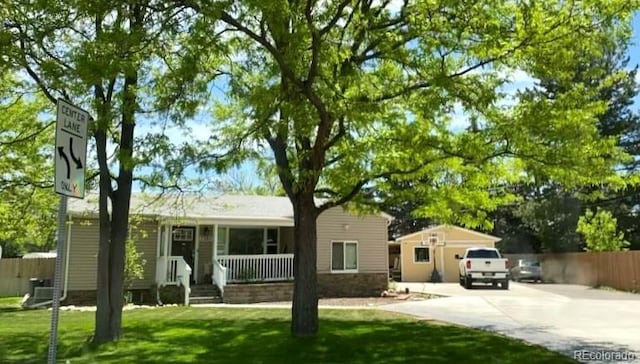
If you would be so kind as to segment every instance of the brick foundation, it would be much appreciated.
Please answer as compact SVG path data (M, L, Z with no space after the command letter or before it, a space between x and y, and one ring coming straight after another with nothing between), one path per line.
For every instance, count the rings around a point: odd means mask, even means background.
M378 297L380 293L388 288L388 277L387 273L377 273L357 274L318 274L318 298L352 297ZM293 282L281 283L245 284L233 284L225 286L223 299L224 303L237 304L264 302L270 302L291 301L293 296Z
M328 274L318 274L318 296L322 298L353 297L373 297L377 296L388 287L388 277L386 273L370 273ZM223 299L225 303L235 304L265 302L291 301L293 296L293 282L285 282L281 283L233 284L225 286ZM63 305L96 305L96 290L83 290L81 291L69 291ZM161 289L161 299L163 303L183 303L183 294L180 288L173 286L166 286ZM132 290L134 304L156 304L155 287L144 290Z
M293 296L293 282L286 282L284 283L273 283L251 284L232 284L224 287L224 295L223 299L224 303L236 304L266 302L291 301Z
M344 274L318 274L318 294L320 298L357 297L372 297L379 296L381 292L387 289L388 285L388 273L346 273Z

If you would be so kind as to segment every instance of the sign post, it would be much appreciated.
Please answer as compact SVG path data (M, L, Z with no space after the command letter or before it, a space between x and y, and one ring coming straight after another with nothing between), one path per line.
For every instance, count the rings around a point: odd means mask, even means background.
M64 258L67 235L66 219L67 209L67 198L70 197L83 199L85 194L85 177L87 130L90 117L88 113L64 100L58 99L57 104L56 127L56 143L54 152L55 168L55 192L60 194L60 204L58 214L57 237L57 246L52 307L50 339L48 351L48 364L56 363L57 333L63 268L62 263Z

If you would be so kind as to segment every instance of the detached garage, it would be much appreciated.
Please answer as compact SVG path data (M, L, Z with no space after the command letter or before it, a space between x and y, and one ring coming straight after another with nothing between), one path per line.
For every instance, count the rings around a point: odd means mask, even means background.
M455 258L456 254L463 255L466 249L470 247L495 247L495 243L502 239L496 237L457 226L447 225L440 225L400 237L396 239L400 246L400 262L401 282L424 282L431 281L432 273L435 267L444 282L458 282L458 260Z

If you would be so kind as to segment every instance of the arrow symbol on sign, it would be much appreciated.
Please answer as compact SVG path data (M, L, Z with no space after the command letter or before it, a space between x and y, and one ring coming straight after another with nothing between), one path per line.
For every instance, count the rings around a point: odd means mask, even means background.
M58 146L58 151L60 158L64 159L65 163L66 161L67 171L67 179L70 179L70 165L69 160L66 154L65 152L64 154L64 147L60 146L59 148Z
M82 169L83 165L82 167L81 159L75 157L73 147L73 138L70 138L69 141L70 145L69 143L70 154L72 159L75 163L76 165L76 169Z

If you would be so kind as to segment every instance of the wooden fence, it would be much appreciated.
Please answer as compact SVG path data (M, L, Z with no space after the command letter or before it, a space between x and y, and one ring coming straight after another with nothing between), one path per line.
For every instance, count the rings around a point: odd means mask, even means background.
M53 280L55 268L55 258L42 258L28 259L14 258L8 259L2 258L0 261L0 296L10 296L23 295L29 292L30 287L29 278L35 278Z
M606 286L621 290L640 291L640 251L625 251L621 252L593 252L550 254L529 254L525 255L511 254L504 254L513 265L519 259L533 258L540 261L544 280L560 283L578 284L592 286Z

